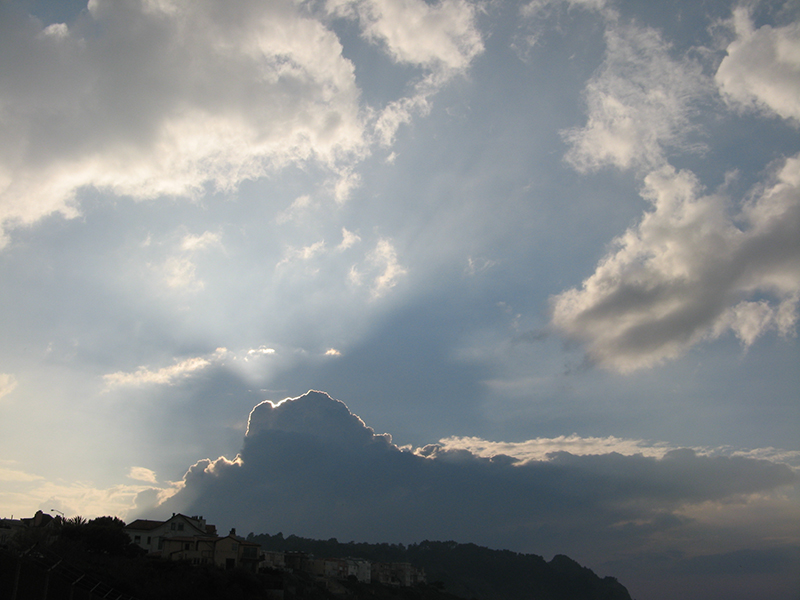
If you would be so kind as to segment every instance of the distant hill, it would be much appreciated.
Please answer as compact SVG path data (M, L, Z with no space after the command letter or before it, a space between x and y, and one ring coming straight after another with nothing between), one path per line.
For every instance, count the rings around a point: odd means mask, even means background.
M300 551L326 558L349 557L363 558L373 562L407 562L426 571L428 584L442 588L450 594L464 598L482 600L631 600L628 590L613 577L600 578L594 572L563 555L557 555L549 563L540 556L486 548L472 544L425 541L407 546L395 544L340 543L336 539L314 540L291 535L286 537L280 534L249 535L248 540L258 542L265 550L280 551Z

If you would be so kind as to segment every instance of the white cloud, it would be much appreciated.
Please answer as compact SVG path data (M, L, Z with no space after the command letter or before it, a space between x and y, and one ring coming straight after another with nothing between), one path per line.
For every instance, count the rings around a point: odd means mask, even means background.
M567 161L580 171L594 170L604 166L651 169L661 166L665 161L665 151L670 148L700 149L687 141L687 134L692 128L691 117L695 104L708 90L699 65L687 59L677 60L670 57L670 48L657 31L632 25L623 26L611 23L606 32L606 54L603 64L586 86L585 96L588 107L588 120L585 126L564 132L565 139L572 146L566 156Z
M157 483L157 478L155 472L150 469L143 467L137 467L135 466L130 468L128 475L129 478L154 484Z
M429 3L422 0L328 0L329 11L342 15L357 15L365 36L369 39L383 44L395 61L445 70L464 70L472 59L484 50L480 33L475 24L475 6L462 0L441 0L435 3Z
M541 13L554 6L565 5L570 9L577 8L582 8L588 10L600 11L605 8L607 4L606 0L532 0L520 7L520 13L523 17L530 18L538 17Z
M340 164L365 155L364 123L351 62L343 58L337 36L290 1L237 3L236 10L212 0L188 3L122 3L99 0L69 28L51 26L42 37L33 20L9 10L0 34L4 46L14 47L0 77L0 118L6 124L0 137L0 223L5 229L16 224L29 224L52 212L76 216L75 193L85 185L136 198L197 195L207 186L229 191L243 180L258 177L289 163L313 161L338 173ZM25 72L24 80L14 74Z
M285 249L283 258L276 266L276 268L299 261L307 262L324 253L326 250L324 239L309 245L300 247L289 246Z
M381 113L375 125L375 131L379 141L384 146L391 145L400 126L410 122L415 114L427 114L430 109L429 96L435 92L438 87L428 79L417 86L417 93L413 96L400 99L389 104Z
M724 98L734 105L776 114L788 119L800 120L800 22L774 28L767 25L755 29L747 7L738 7L733 14L733 22L736 38L727 48L727 55L720 64L715 79Z
M574 434L567 436L559 436L555 438L538 438L521 442L495 442L475 437L461 437L455 436L442 439L439 444L445 451L466 450L478 457L490 458L500 455L511 456L523 462L549 460L553 453L566 452L577 456L603 454L614 452L625 456L641 455L651 457L662 458L670 451L677 448L664 443L654 443L643 440L626 439L610 436L605 438L591 437L583 437Z
M198 279L196 275L197 267L194 261L186 256L173 256L166 259L158 268L165 284L170 288L176 290L181 290L189 292L197 292L205 288L204 281Z
M260 346L259 348L251 349L247 350L247 356L259 356L272 355L276 353L275 349L264 346Z
M295 199L289 207L279 213L276 217L276 222L279 224L283 224L298 219L312 207L312 201L310 195L301 195Z
M470 256L467 260L467 266L464 271L466 275L474 276L487 270L497 265L497 261L483 257L476 257L474 258Z
M407 269L400 264L397 257L397 252L388 239L380 239L369 257L369 261L380 271L373 280L371 292L374 299L384 295L397 284L398 279L407 273Z
M287 0L238 2L235 10L216 0L181 3L125 3L97 0L70 25L56 24L42 30L20 10L9 10L0 31L3 46L14 48L0 77L0 120L7 125L0 134L0 245L6 244L9 228L31 224L54 212L70 218L79 215L78 193L84 186L142 200L164 196L198 197L210 188L229 193L245 180L259 178L288 165L314 163L329 175L334 199L341 204L361 182L353 166L369 154L372 132L384 143L390 143L398 126L428 106L429 99L450 77L465 70L484 47L475 22L476 6L462 0L444 0L433 5L422 0L362 0L330 3L327 12L358 19L366 38L383 47L395 61L416 66L422 72L410 98L400 99L377 111L362 105L352 63L343 57L338 37L309 6Z
M136 386L148 384L171 385L182 379L186 378L208 367L222 359L228 352L224 349L218 349L215 353L207 357L193 357L180 361L173 365L153 371L143 366L132 372L117 372L104 375L103 378L109 388L127 386Z
M196 254L213 248L225 250L220 234L207 231L199 235L188 234L184 235L176 251L151 267L159 276L162 283L172 290L181 292L196 293L202 291L205 287L205 282L197 276ZM149 236L146 246L151 243Z
M338 204L342 204L348 200L355 189L359 187L361 183L361 179L359 174L352 171L352 169L342 169L334 184L333 197Z
M17 387L18 383L14 375L5 373L0 373L0 400L4 397L8 395Z
M357 243L361 241L360 236L350 231L343 227L342 230L342 241L337 247L338 250L343 251L353 246Z
M0 467L0 481L7 482L28 482L42 480L43 477L16 469L12 469L4 467Z
M48 513L54 506L69 516L79 515L88 519L110 515L125 519L134 506L137 495L151 487L149 485L137 484L131 485L123 484L106 487L98 487L90 482L77 482L69 484L39 478L35 481L15 481L6 485L0 493L0 512L5 514L15 513L23 517L26 513L31 517L38 508ZM168 491L162 495L168 496Z
M550 438L538 438L517 442L498 442L471 436L453 436L442 439L437 444L443 451L452 451L465 450L478 457L490 458L502 455L516 458L521 465L529 461L545 461L553 459L558 452L567 452L576 456L587 456L614 453L625 456L634 456L638 455L661 459L671 452L685 447L678 446L664 442L655 442L647 440L622 438L614 436L602 437L585 437L574 434ZM771 447L751 449L738 449L728 446L721 447L694 447L690 449L700 456L720 456L749 458L790 465L795 468L800 467L800 451L783 450ZM416 449L417 453L424 449Z
M207 231L199 235L195 235L187 234L183 239L181 243L181 250L188 252L194 252L214 247L219 248L223 248L221 237L221 235Z
M623 372L652 365L669 358L675 358L703 339L716 338L731 329L746 347L767 330L777 330L782 336L794 333L800 293L800 156L788 159L771 182L757 190L738 214L729 215L726 199L718 195L703 195L694 174L665 167L646 176L642 194L654 207L614 242L615 249L598 264L594 274L584 281L580 289L572 289L553 298L552 323L570 337L585 342L589 356L600 364Z
M476 6L462 0L441 0L433 4L422 0L328 0L327 7L332 14L358 19L363 34L368 40L381 45L396 62L423 68L426 72L416 84L411 95L391 102L381 110L373 129L380 144L387 147L392 143L399 127L411 121L415 114L426 114L430 109L430 99L448 80L467 69L474 58L483 52L483 41L476 24Z

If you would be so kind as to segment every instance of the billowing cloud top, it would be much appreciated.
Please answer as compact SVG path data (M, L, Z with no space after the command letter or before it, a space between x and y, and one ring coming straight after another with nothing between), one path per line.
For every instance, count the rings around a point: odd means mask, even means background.
M459 440L448 440L413 451L393 446L387 437L377 436L341 402L314 390L294 399L259 404L251 413L243 451L234 459L201 460L190 468L184 479L185 487L156 510L193 511L255 531L281 531L320 538L336 537L366 541L418 541L426 538L471 541L491 546L543 553L565 552L597 565L640 553L654 557L680 550L670 561L670 568L678 568L682 556L722 553L754 542L753 531L763 511L780 506L788 518L798 511L780 497L787 488L797 483L797 476L787 464L736 456L708 456L686 448L650 453L643 443L630 444L626 440L586 441L583 455L557 450L557 440L550 440L548 456L521 459L506 455L479 456L466 448L491 446L472 439L467 447ZM710 528L723 538L738 530L742 538L710 547L689 540ZM785 539L800 540L796 522L780 533ZM580 452L582 444L570 437L563 446ZM736 515L736 527L719 515Z
M378 112L362 106L352 62L342 55L342 46L336 34L300 4L288 0L238 2L235 7L210 0L189 3L91 0L86 11L69 25L58 23L43 27L12 3L0 6L0 52L7 67L0 74L0 233L17 224L31 224L56 211L71 217L79 213L78 190L89 187L139 199L167 196L198 196L209 188L231 192L244 180L259 178L289 164L315 163L337 178L336 197L342 201L357 180L351 165L367 155L373 127L383 141L391 138L396 130L442 81L464 68L483 48L471 5L453 0L432 7L424 2L330 2L330 13L358 19L366 37L384 45L394 60L418 65L428 77L424 89ZM398 10L415 12L414 28L397 27L393 16Z
M390 436L376 436L371 428L367 427L361 419L350 412L344 403L334 399L324 392L312 390L297 398L288 398L278 403L265 401L254 407L249 416L246 437L250 438L276 431L301 435L329 442L353 444L357 445L372 442L377 440L391 442Z
M797 122L800 111L798 76L800 61L800 30L796 24L775 28L766 25L756 29L748 9L737 8L732 17L734 36L712 82L703 72L703 64L689 54L678 57L657 31L634 25L611 25L606 32L607 49L604 62L586 86L587 125L564 132L570 145L566 160L582 173L606 167L634 170L641 179L640 195L651 204L638 222L613 241L611 249L581 286L552 297L552 324L569 337L582 341L593 362L625 373L680 356L701 340L714 339L730 331L746 346L770 329L784 336L794 335L800 297L800 247L797 234L800 229L800 155L775 159L768 175L743 197L732 197L724 187L709 193L692 170L675 168L671 162L678 151L699 156L708 149L698 139L700 106L724 99L729 104Z

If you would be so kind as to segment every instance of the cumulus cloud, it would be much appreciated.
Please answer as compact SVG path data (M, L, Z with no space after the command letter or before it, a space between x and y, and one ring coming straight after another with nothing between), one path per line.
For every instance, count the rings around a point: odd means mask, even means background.
M614 241L614 250L599 263L595 271L581 286L552 298L552 323L568 336L585 343L590 357L599 364L625 372L679 356L700 340L717 338L730 329L746 347L766 331L774 330L784 336L794 334L800 288L800 156L787 159L770 184L759 187L736 215L729 212L727 199L717 194L704 195L693 173L666 167L648 174L642 194L653 206L638 223Z
M715 77L716 82L724 98L733 105L779 115L784 118L800 121L800 22L780 27L764 25L756 30L747 7L739 7L733 11L733 24L736 38L727 46L727 54L720 64Z
M368 39L383 45L391 56L398 62L431 67L443 70L464 70L472 59L483 51L483 43L475 22L475 5L461 0L441 0L435 3L429 3L422 0L329 0L327 6L332 13L344 16L357 16L364 35Z
M74 22L43 27L16 5L1 5L0 50L7 59L0 82L0 244L6 244L9 228L33 223L54 212L71 218L79 214L79 190L89 187L139 199L173 196L196 197L211 189L230 193L243 181L262 177L288 165L313 163L329 175L332 198L342 204L361 181L353 166L367 155L374 136L388 144L399 125L415 111L427 107L431 96L454 74L463 72L483 47L475 22L475 6L462 0L446 0L433 4L418 0L369 0L331 2L325 15L290 0L239 2L234 10L216 0L189 3L93 0ZM362 105L352 63L343 57L341 42L325 22L331 14L357 19L366 39L384 48L393 61L415 66L420 73L410 98L399 98L378 110Z
M606 52L603 64L588 82L584 93L588 110L587 125L565 131L563 136L571 147L565 159L577 169L584 172L605 166L650 169L663 165L668 149L697 150L701 147L690 142L687 134L693 129L691 117L696 105L708 91L708 85L702 75L700 65L688 59L675 59L670 54L670 48L658 31L634 25L609 24L605 34Z
M782 539L800 540L796 520L798 508L780 493L797 484L797 474L786 464L740 456L706 456L689 449L667 448L633 440L567 437L514 444L493 443L473 438L453 438L415 450L396 447L388 435L378 435L342 403L321 392L310 392L298 398L260 404L252 410L242 452L233 459L200 460L187 471L182 489L158 509L197 512L255 531L291 533L325 539L331 537L369 541L419 541L423 539L453 539L542 554L564 552L594 563L637 555L661 557L684 557L733 549L718 540L727 527L746 527L758 519L754 498L761 498L784 511ZM738 525L723 525L719 515L736 513ZM693 540L704 536L718 542L710 549ZM754 544L770 545L763 538Z
M0 74L0 118L4 124L0 154L0 223L31 223L52 212L76 215L75 193L86 185L139 199L165 195L199 195L207 185L224 191L291 162L314 161L338 174L342 164L365 154L364 124L352 64L342 57L342 47L336 35L292 2L242 2L234 10L213 0L186 4L167 2L112 2L97 0L73 23L42 29L15 6L3 5L2 53L16 64Z

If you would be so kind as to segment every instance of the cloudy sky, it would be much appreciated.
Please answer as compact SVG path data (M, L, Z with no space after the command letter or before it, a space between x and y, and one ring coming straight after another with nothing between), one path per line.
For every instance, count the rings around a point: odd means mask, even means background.
M611 0L294 0L225 2L4 0L0 13L0 515L28 516L38 508L74 514L131 516L185 485L169 503L213 507L213 487L197 475L242 468L237 452L254 466L282 453L245 432L252 407L317 389L339 400L403 460L408 479L443 478L468 514L493 500L473 496L447 464L455 457L490 468L474 480L505 488L510 503L532 488L549 490L536 511L555 510L549 536L529 534L510 521L490 534L454 524L423 537L446 537L544 554L562 551L606 574L635 577L630 557L597 545L597 537L614 530L614 549L638 539L640 573L678 552L684 581L743 563L757 586L799 558L800 350L796 334L800 295L800 6L796 1L658 2ZM224 526L240 526L220 508L206 516ZM586 511L560 509L583 496ZM288 466L276 478L292 487ZM409 482L414 497L434 499Z

